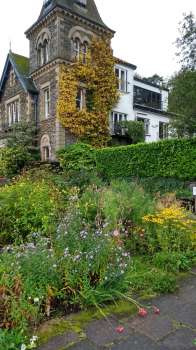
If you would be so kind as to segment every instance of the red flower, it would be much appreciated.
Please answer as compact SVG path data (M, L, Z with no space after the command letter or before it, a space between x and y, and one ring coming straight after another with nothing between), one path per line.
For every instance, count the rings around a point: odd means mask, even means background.
M116 327L116 332L119 333L123 333L124 331L124 327L123 326L120 326Z
M146 317L148 313L146 309L142 308L140 308L138 312L138 315L141 317Z
M154 313L158 315L160 314L160 309L154 306L153 309Z

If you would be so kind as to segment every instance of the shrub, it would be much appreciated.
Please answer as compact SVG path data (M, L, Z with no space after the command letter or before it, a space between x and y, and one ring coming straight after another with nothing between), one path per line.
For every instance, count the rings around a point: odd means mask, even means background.
M20 241L26 238L27 235L33 232L41 232L46 235L50 235L53 231L55 227L55 223L59 215L59 211L62 205L62 199L59 190L51 183L44 180L36 180L32 182L29 178L21 177L18 181L10 185L0 188L0 200L1 204L0 209L0 245L6 244L18 240Z
M18 174L23 169L25 165L27 165L30 160L32 160L31 154L29 152L26 148L22 147L5 147L0 149L0 176L11 177L12 177Z
M156 214L144 216L143 221L147 224L146 237L147 241L154 239L154 246L151 247L152 250L157 250L159 249L165 252L181 252L186 251L194 247L193 236L196 232L196 224L195 220L190 220L190 214L183 209L174 204L170 207L163 208L159 210Z
M125 121L127 122L122 122L122 126L124 127L126 131L125 132L126 134L129 138L133 144L138 144L136 143L144 142L145 140L145 134L144 123L139 121Z
M95 159L95 149L91 146L86 144L80 143L75 143L77 144L70 145L59 151L57 155L60 162L60 164L64 171L68 172L72 171L76 172L83 171L92 171L95 167L96 164Z
M38 237L36 244L30 243L14 248L9 248L9 251L4 251L0 256L0 298L1 302L0 313L0 322L1 326L0 339L0 346L6 345L5 349L10 350L19 349L22 343L28 344L29 327L33 332L44 316L49 316L52 309L52 301L61 297L57 294L63 289L63 276L59 274L57 261L50 244L50 240ZM10 332L5 330L10 328ZM26 347L30 349L32 347Z
M190 139L167 140L148 144L142 144L112 148L107 148L96 151L97 169L100 174L107 179L118 178L143 177L172 177L184 180L196 178L196 138Z
M168 272L172 272L176 273L182 271L187 271L191 269L193 257L189 256L188 254L182 253L178 253L172 252L168 253L164 252L161 252L156 254L153 258L153 264L157 267L163 270Z

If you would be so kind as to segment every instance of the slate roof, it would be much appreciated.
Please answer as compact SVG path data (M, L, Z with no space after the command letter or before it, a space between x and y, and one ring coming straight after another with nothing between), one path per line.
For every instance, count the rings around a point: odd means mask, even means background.
M94 0L87 0L87 4L86 7L81 6L77 4L77 0L48 0L43 4L41 12L39 17L36 23L31 27L27 30L26 34L43 18L48 14L55 8L58 7L62 8L87 20L96 24L113 33L115 32L108 27L107 27L101 18Z
M33 94L37 94L38 93L33 81L29 76L29 60L28 58L21 55L19 55L10 51L7 57L5 65L2 76L0 82L0 93L2 92L4 85L8 75L8 70L11 64L16 75L24 89L24 90L29 92Z

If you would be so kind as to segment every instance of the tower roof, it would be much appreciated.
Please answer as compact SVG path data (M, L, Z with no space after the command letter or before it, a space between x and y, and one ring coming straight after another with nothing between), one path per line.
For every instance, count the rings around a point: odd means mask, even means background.
M108 31L113 32L115 32L108 27L107 27L101 18L98 10L94 0L44 0L43 6L42 7L41 12L37 21L27 32L32 29L35 25L57 7L63 8L64 9L71 13L75 14L91 22L100 26Z

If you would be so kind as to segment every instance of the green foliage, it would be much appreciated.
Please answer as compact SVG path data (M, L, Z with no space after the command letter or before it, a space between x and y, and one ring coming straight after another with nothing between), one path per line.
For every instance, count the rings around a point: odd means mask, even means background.
M118 226L126 228L127 225L140 225L142 222L142 217L148 213L152 213L154 209L154 202L152 198L147 194L143 190L140 186L133 182L120 181L112 181L110 187L106 188L101 196L102 214L108 224L114 228L117 228Z
M32 148L33 144L33 140L35 136L36 129L35 125L30 123L31 122L20 122L16 124L15 123L12 127L11 125L10 131L7 138L7 146L10 147L15 148L19 147L24 148Z
M176 136L181 137L187 136L192 137L196 132L196 71L182 71L171 79L170 84L171 89L169 97L169 111L175 113L171 117L171 124L173 133L178 135Z
M133 144L138 144L136 143L144 142L145 140L145 134L144 123L139 121L127 121L122 123L123 128L125 128L126 132L126 134L129 138Z
M130 271L128 279L129 279L130 286L132 293L138 293L151 295L154 293L163 293L174 292L177 287L177 283L176 278L173 274L166 272L154 267L153 265L149 264L149 260L138 258L134 258L132 268Z
M96 154L97 166L97 170L105 179L120 178L143 177L161 177L165 178L172 177L183 180L189 179L194 179L196 176L196 138L191 139L169 140L154 143L133 145L124 147L108 148L97 150Z
M22 344L24 337L19 330L12 330L12 331L0 329L0 349L5 350L13 350L20 349L20 345Z
M14 183L4 187L0 188L0 199L1 203L0 212L0 245L13 242L17 240L21 241L26 238L27 235L33 232L41 232L46 235L50 235L53 231L59 214L59 210L62 205L62 198L57 188L51 183L45 180L40 180L38 179L32 182L31 179L22 177Z
M72 171L91 171L94 169L95 165L95 149L91 146L87 144L79 143L75 143L77 144L70 145L66 147L58 152L58 158L60 162L61 167L67 172Z
M11 177L12 177L18 174L23 169L25 165L27 165L30 160L32 160L31 154L29 152L26 148L20 147L5 147L0 149L0 176Z
M180 24L179 32L180 34L179 38L177 38L176 43L178 50L177 54L180 58L180 62L182 63L182 68L184 69L195 70L196 66L196 57L195 53L196 47L196 20L194 15L191 11L189 14L184 14L183 20Z
M133 178L132 182L133 181L137 182L140 186L144 188L144 189L147 193L151 193L153 195L159 193L162 195L168 193L175 193L176 197L176 198L180 198L184 197L188 198L192 198L192 192L190 188L188 186L186 182L178 179L172 178L165 178L149 177L147 178Z
M156 267L161 269L167 272L172 272L176 273L182 271L186 271L190 270L193 263L193 256L190 256L190 254L170 252L171 253L162 252L161 253L157 253L153 258L153 263ZM196 258L196 253L193 252L193 254Z

